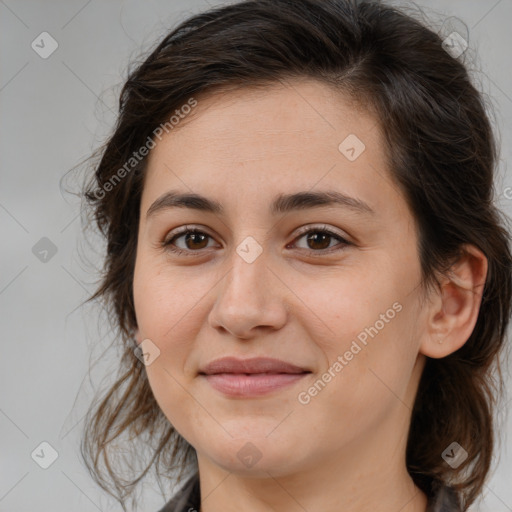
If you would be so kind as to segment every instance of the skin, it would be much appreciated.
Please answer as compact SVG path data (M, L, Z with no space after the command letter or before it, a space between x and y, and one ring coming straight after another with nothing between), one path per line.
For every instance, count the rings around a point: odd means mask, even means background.
M133 291L138 328L137 341L149 339L161 352L145 369L157 402L172 425L197 451L202 500L201 511L339 511L426 512L427 498L414 484L406 470L405 451L412 407L426 357L445 357L467 342L476 322L488 262L474 246L453 268L453 276L424 300L414 218L388 171L382 132L376 119L340 93L317 81L303 79L259 89L243 89L201 97L196 108L177 128L165 135L150 153L142 198ZM199 368L213 359L230 355L239 357L270 356L307 368L312 372L293 385L258 398L227 398L198 376ZM271 216L269 206L276 194L333 189L366 202L376 214L366 215L335 205ZM309 389L346 352L364 329L374 325L396 302L402 307L355 356L306 405L298 400L299 393ZM223 215L172 207L146 217L151 204L167 190L197 193L219 201L227 211ZM205 241L176 238L173 243L190 255L176 255L160 244L177 228L192 224L210 236ZM339 233L349 244L330 238L323 245L297 233L301 226L321 227ZM354 134L367 146L355 161L349 161L337 146L350 134ZM250 235L263 250L251 264L238 255L235 249ZM261 458L251 468L236 455L247 442Z

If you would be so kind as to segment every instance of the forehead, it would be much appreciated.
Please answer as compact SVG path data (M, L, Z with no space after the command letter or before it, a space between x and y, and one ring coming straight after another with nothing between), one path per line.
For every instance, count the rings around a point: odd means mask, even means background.
M144 205L155 199L168 189L178 189L245 205L261 203L263 197L269 201L278 193L320 189L331 189L355 197L365 196L365 201L379 208L389 202L391 196L399 194L389 176L383 138L377 119L362 109L348 97L326 85L313 80L301 80L296 82L280 83L263 88L247 88L197 97L197 106L177 127L162 137L148 157L143 197Z
M165 151L168 144L175 146L196 137L196 149L201 150L200 156L211 154L218 156L224 154L233 155L235 150L255 159L265 158L270 151L275 155L290 148L296 154L322 151L337 154L339 144L348 134L356 135L370 145L380 144L377 120L348 96L319 81L304 78L296 81L279 82L266 86L237 88L233 90L202 94L197 99L197 106L169 133L165 143L151 151L156 156ZM300 141L307 140L311 143L299 148ZM236 143L242 143L244 147L236 147ZM208 146L202 141L215 143Z

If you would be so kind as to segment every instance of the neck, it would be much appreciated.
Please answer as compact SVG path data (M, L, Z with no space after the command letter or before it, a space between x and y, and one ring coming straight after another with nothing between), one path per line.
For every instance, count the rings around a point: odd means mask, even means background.
M239 511L256 512L268 512L278 510L296 511L313 510L321 510L325 512L338 512L345 509L354 512L378 511L383 512L423 512L427 511L427 496L415 485L400 457L385 459L385 464L375 465L370 469L361 464L361 459L353 461L348 460L348 455L345 449L343 453L335 453L330 460L317 461L314 468L304 468L296 473L279 476L264 471L266 476L251 477L237 474L221 469L209 460L198 456L202 503L199 512ZM360 449L356 451L361 458Z

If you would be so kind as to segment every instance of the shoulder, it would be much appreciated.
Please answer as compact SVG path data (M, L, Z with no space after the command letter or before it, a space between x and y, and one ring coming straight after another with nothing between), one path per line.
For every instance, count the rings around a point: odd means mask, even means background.
M189 478L180 489L164 507L157 512L198 512L200 505L200 497L199 476L197 472Z

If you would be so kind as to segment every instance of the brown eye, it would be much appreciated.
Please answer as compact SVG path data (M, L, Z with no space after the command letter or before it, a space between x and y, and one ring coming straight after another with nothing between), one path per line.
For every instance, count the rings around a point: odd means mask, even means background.
M326 249L329 247L332 236L324 232L310 232L307 236L307 241L310 248L315 249L320 249L318 250Z
M208 235L203 233L195 232L186 233L184 238L187 249L201 249L207 246L207 242ZM206 240L206 245L205 243Z
M173 252L180 254L191 252L197 252L208 247L208 240L211 236L204 232L197 229L188 229L176 234L162 243L162 246ZM175 242L180 239L183 239L185 247L176 247Z
M330 249L339 245L339 251L351 243L349 242L339 235L327 229L311 228L303 233L295 240L306 239L306 247L299 247L299 248L308 250L311 252L321 252L325 251L330 252ZM331 245L332 240L337 240L339 243L332 246Z

